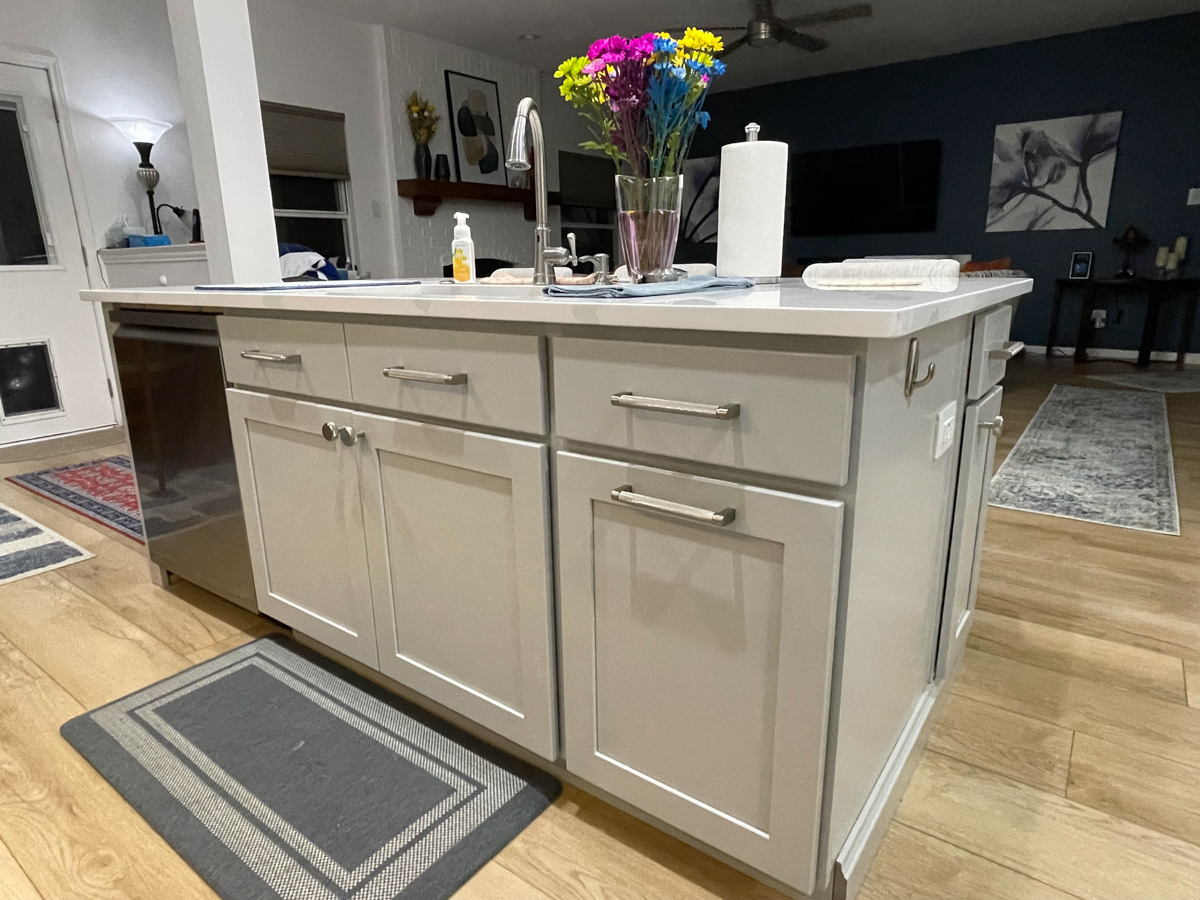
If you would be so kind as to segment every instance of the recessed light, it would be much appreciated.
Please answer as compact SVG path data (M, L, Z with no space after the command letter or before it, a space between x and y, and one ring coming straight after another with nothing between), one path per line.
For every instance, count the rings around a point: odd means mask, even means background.
M534 33L525 33L519 35L517 39L524 41L535 41L540 39L541 35Z

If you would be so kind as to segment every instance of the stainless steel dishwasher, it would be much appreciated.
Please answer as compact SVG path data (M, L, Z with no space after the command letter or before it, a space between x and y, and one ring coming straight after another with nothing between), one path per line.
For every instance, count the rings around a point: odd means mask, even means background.
M225 396L225 383L215 314L124 309L112 309L109 318L117 325L113 340L149 556L156 565L245 608L258 611Z

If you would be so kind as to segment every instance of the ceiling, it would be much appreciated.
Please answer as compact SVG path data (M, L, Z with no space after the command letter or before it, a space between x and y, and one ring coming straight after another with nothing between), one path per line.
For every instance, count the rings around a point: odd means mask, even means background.
M874 17L805 29L831 41L829 49L812 54L784 45L761 49L743 48L727 60L730 68L719 89L739 88L952 53L1200 10L1200 0L873 0ZM617 32L627 35L681 26L740 25L750 18L751 0L608 0L599 4L573 0L292 0L298 4L366 22L391 25L550 71L564 58L581 53L592 40ZM782 18L850 4L854 0L776 0L776 11ZM539 40L520 40L519 34L539 33Z

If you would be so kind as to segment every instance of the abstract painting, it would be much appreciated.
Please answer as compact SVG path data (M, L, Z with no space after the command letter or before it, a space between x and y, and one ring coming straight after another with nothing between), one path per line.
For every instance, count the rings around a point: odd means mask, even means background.
M445 77L457 176L458 181L507 185L507 174L504 164L504 143L497 82L447 70Z
M986 232L1105 228L1122 118L1121 111L996 126Z
M715 262L718 224L718 208L720 173L720 157L712 156L685 160L682 171L683 179L682 212L676 256L676 261L689 263L704 262Z

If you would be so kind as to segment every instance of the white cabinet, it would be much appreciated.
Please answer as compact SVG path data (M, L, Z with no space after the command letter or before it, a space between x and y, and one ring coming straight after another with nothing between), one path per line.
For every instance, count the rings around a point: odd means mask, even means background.
M260 610L368 666L378 665L359 481L359 454L339 440L323 436L324 425L352 427L354 414L340 408L231 389L227 395L238 472Z
M954 528L951 537L937 666L939 678L955 669L964 652L975 608L982 549L996 448L997 432L1003 421L1000 417L1003 388L995 387L978 402L967 406L964 416L962 445L955 502Z
M354 419L363 465L362 487L379 644L379 668L383 673L548 759L557 757L552 598L550 573L547 446L356 412Z
M779 880L811 893L815 882L843 512L844 504L561 452L557 456L557 507L563 653L565 760L569 771Z

